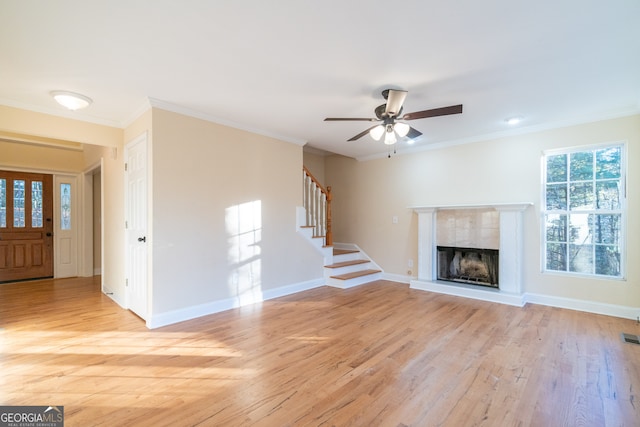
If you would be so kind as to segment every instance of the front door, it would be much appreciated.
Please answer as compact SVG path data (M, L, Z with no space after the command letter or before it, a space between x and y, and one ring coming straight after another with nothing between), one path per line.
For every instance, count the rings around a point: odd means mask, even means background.
M20 280L53 277L53 221L52 217L53 213L53 182L52 175L15 172L0 171L0 283Z

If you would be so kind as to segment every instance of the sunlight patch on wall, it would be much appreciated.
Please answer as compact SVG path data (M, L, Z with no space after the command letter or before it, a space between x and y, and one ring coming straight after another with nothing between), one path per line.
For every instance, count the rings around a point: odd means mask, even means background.
M233 296L237 298L240 306L263 301L261 278L261 239L262 229L261 200L254 201L232 206L226 209L225 221L228 238L228 260L232 270L229 275L228 286Z

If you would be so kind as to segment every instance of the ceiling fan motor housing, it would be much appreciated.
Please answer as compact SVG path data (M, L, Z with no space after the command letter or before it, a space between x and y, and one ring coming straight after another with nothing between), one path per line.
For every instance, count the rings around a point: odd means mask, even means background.
M399 111L395 114L391 116L386 113L386 105L388 104L383 104L376 107L375 112L376 117L381 120L398 117L402 113L403 107L401 107Z

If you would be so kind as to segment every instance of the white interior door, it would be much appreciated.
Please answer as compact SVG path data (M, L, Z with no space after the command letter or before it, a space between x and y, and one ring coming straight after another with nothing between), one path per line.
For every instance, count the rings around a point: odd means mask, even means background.
M77 182L77 176L71 176L55 175L54 181L54 277L59 278L78 276L78 231L80 227L80 219L77 213L80 200L78 199Z
M127 257L126 261L127 301L128 308L146 321L148 313L148 262L147 207L148 203L147 184L147 139L145 134L125 146L126 175L125 181L126 213L126 237Z

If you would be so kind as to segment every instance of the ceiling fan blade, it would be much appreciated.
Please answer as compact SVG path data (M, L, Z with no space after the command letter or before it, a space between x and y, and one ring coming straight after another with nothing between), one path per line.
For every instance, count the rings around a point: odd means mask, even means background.
M420 111L406 114L402 117L402 120L412 120L433 117L449 115L462 113L463 105L461 104L452 106Z
M389 89L388 94L385 111L386 115L390 117L396 117L400 112L405 99L407 95L407 91Z
M351 138L346 141L354 141L361 138L362 137L369 133L369 131L379 125L375 125L367 129Z
M375 118L325 118L324 121L368 121L372 122L375 121L379 121L379 119Z
M411 127L407 135L408 138L411 139L417 138L418 136L422 135L422 132L421 132L416 129L412 127Z

